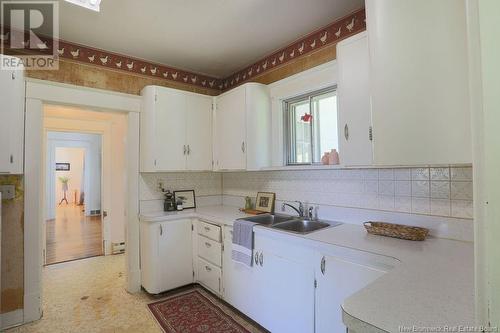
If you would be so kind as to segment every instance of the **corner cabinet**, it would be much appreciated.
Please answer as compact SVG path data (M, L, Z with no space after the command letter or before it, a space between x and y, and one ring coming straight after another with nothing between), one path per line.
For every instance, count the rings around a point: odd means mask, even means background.
M4 69L0 71L0 99L2 104L0 108L0 174L23 174L23 169L24 119L25 93L24 69L10 70ZM13 57L0 55L0 60Z
M317 283L316 294L316 333L346 332L346 328L342 320L342 307L344 300L355 293L368 285L392 269L398 262L396 259L348 249L340 249L335 253L318 255L316 262L317 263L316 278Z
M142 285L147 292L152 294L156 294L192 283L194 282L193 256L192 235L192 223L190 219L181 219L177 220L158 222L141 222L140 229L141 281Z
M141 159L140 166L141 172L172 171L203 171L212 170L212 109L213 97L167 88L155 86L147 86L141 91L142 103L140 133L140 151Z
M339 131L340 157L342 165L347 166L370 166L373 162L373 155L371 131L371 111L370 94L369 59L368 40L366 32L362 32L346 39L337 44L338 81L337 93L339 114Z
M216 97L215 121L214 126L215 130L214 151L214 170L257 170L271 165L271 105L269 91L266 85L255 83L247 83L220 95Z
M372 118L373 124L374 165L408 165L472 163L470 116L469 108L466 10L464 1L448 0L433 1L367 0L365 5L369 46Z

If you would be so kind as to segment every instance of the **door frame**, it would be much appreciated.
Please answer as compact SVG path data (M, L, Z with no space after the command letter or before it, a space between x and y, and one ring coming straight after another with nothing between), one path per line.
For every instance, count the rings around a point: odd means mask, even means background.
M26 79L25 130L24 197L24 302L23 319L24 323L40 319L42 314L42 259L43 239L42 234L44 214L43 198L45 191L43 184L45 175L43 161L44 142L43 113L44 104L56 104L72 106L99 111L117 111L127 114L127 145L126 149L127 171L127 191L125 235L126 253L126 288L128 292L140 292L139 233L139 195L139 113L141 109L141 100L139 96L120 93L98 89L34 79Z

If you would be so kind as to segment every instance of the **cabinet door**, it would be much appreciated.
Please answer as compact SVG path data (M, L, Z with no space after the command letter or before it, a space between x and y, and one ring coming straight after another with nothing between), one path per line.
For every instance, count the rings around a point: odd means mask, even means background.
M371 124L371 113L369 83L369 53L366 32L362 32L341 42L337 45L337 59L339 74L337 93L339 113L340 153L340 161L342 165L353 166L371 165L373 161L372 150L372 144L369 133Z
M373 134L374 146L374 162L378 165L410 165L472 163L468 83L467 36L465 9L465 2L452 0L428 1L366 0L367 28L370 50Z
M0 70L0 99L2 104L0 108L0 173L6 173L23 174L23 144L24 122L24 76L22 70Z
M257 284L251 297L255 297L258 303L252 318L268 330L274 333L289 333L293 332L302 333L312 333L314 330L314 274L313 270L303 265L288 259L279 256L269 252L261 252L257 250L259 254L259 263L255 268L255 280Z
M217 98L216 116L215 120L216 136L216 169L225 170L237 170L246 168L246 141L246 129L245 120L246 108L245 87L239 87Z
M256 266L249 267L240 263L233 261L231 257L232 247L232 228L225 228L224 233L223 271L223 299L227 302L249 317L253 318L257 308L262 306L254 295L257 288L255 274Z
M321 269L317 276L316 303L316 333L346 332L346 328L342 321L342 305L345 299L383 275L386 271L365 265L352 262L331 256L325 256L322 258Z
M169 171L186 170L187 147L186 140L186 98L185 93L171 89L157 89L155 106L156 158L156 171Z
M197 95L187 95L187 143L188 147L187 154L187 170L212 170L212 97Z
M189 284L193 282L192 235L191 220L176 220L159 223L158 228L158 259L157 263L158 267L158 282L160 286L160 290L165 291Z

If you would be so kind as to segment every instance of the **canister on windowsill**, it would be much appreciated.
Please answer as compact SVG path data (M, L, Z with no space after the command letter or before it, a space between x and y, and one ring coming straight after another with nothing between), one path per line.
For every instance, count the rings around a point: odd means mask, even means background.
M332 149L328 157L329 160L328 161L329 163L327 164L332 165L338 165L339 163L339 155L336 149Z

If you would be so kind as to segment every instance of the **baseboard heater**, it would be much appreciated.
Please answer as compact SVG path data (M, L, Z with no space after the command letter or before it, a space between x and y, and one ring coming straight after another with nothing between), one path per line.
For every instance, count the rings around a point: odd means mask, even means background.
M112 243L112 254L120 254L125 252L125 242L122 242L118 243Z

